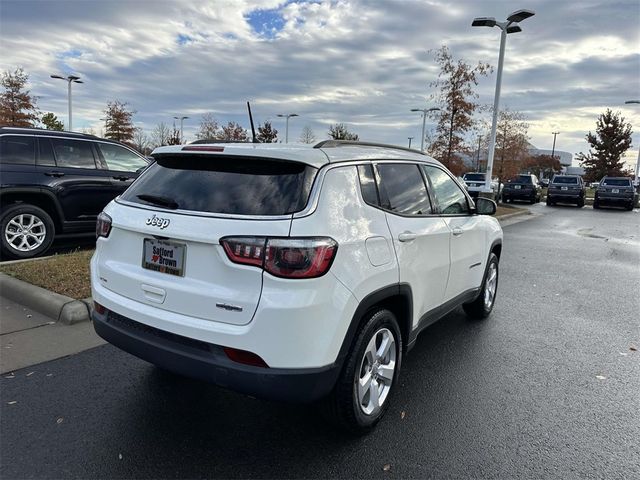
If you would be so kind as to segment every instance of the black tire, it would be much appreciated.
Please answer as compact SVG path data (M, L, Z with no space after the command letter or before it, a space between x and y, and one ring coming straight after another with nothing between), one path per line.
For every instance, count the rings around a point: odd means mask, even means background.
M554 203L547 195L546 201L546 205L548 206L552 206L555 205L555 201Z
M584 199L583 200L582 198L577 201L577 207L579 208L583 208L585 204Z
M371 431L380 420L388 408L390 401L390 397L397 383L401 364L403 347L401 334L395 315L387 309L380 308L369 311L364 318L362 324L345 361L342 371L330 396L325 400L324 411L331 421L340 427L356 434L365 434ZM394 370L389 388L378 410L369 415L364 412L360 405L357 390L361 373L365 367L367 348L374 335L383 335L389 331L394 339L395 357Z
M634 203L632 202L630 203L626 206L626 210L631 211L632 211L634 207Z
M55 235L55 228L52 220L48 213L36 206L24 203L20 203L7 207L2 213L0 217L0 245L3 254L12 258L19 259L23 259L35 257L44 253L48 250L52 243ZM8 236L18 231L14 229L15 223L9 224L20 215L27 215L34 219L34 227L40 222L41 226L33 231L39 236L34 235L28 236L29 241L33 243L34 248L27 250L21 250L17 248L20 245L15 245L9 241Z
M499 275L499 261L497 256L493 253L491 253L488 260L480 292L477 298L473 301L469 303L463 304L463 308L467 315L475 319L483 319L489 316L495 303L495 298L497 294ZM489 306L485 301L485 291L487 288L489 275L493 265L495 265L495 289Z
M600 205L598 201L596 200L594 200L593 207L593 209L600 209Z

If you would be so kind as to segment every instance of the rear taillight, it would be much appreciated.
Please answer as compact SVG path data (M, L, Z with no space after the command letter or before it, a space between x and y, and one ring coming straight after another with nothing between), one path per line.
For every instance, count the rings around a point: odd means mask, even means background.
M103 212L102 212L97 216L96 231L96 238L103 237L105 238L109 236L112 224L112 220L110 216Z
M234 362L242 364L247 365L265 368L269 367L261 357L254 353L247 351L228 347L224 347L223 349L228 358Z
M221 244L230 260L235 263L261 267L269 273L275 276L285 278L315 278L324 275L330 268L337 251L338 245L333 239L326 237L298 238L233 237L227 237L220 240Z

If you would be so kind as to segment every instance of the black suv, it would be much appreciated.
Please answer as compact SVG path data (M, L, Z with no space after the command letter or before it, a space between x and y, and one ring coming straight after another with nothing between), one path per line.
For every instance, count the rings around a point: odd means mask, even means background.
M584 207L586 189L581 177L574 175L555 175L549 186L547 194L546 203L548 205L554 205L557 203L574 203L580 208Z
M127 146L117 142L83 134L24 128L0 127L0 244L3 255L15 258L27 258L37 256L47 251L55 237L81 234L94 231L97 216L108 202L125 190L148 164L148 160Z
M593 208L598 209L602 205L624 206L628 210L633 210L635 202L635 194L631 177L615 177L605 176L600 182L595 193Z
M504 186L502 194L502 200L506 203L513 200L523 200L528 201L532 204L539 202L541 198L542 188L540 185L536 176L531 174L521 174L508 181Z

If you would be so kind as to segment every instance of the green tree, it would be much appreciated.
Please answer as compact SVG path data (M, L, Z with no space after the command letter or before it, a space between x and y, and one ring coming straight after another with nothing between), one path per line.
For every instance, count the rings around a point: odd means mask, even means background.
M41 119L41 123L43 124L45 128L49 130L62 131L64 130L64 126L63 122L58 119L54 113L48 112L43 115Z
M132 117L135 112L128 110L126 103L116 100L107 103L107 107L104 112L105 114L105 137L125 143L133 144L133 140L135 132L135 128L133 124Z
M277 135L278 131L272 127L272 123L268 120L258 127L257 140L262 143L277 143Z
M0 81L3 91L0 95L0 126L29 127L33 127L39 120L38 111L36 104L36 97L32 96L29 90L26 90L26 86L29 76L22 68L18 68L13 72L7 70L3 73Z
M343 123L338 123L329 127L329 131L328 133L329 137L335 140L341 140L358 141L359 137L356 133L349 132L345 124Z
M468 153L474 149L467 147L465 141L467 134L474 126L473 116L479 105L477 101L478 95L475 91L479 77L488 75L492 71L492 67L487 63L479 62L475 67L462 60L454 60L448 48L444 45L434 53L435 60L440 69L437 79L429 85L438 89L438 93L433 97L440 109L435 136L430 147L430 152L456 175L460 174L464 168L464 163L457 153Z
M631 124L627 122L620 112L614 112L608 109L598 117L595 134L590 131L585 137L591 147L588 153L581 152L576 156L585 170L584 180L588 182L598 181L605 176L620 176L628 173L624 167L623 154L631 147L632 139L632 131Z

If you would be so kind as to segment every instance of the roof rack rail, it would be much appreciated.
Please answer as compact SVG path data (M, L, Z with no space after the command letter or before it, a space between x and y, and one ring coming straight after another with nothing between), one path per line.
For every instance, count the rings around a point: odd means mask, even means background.
M245 143L250 144L253 142L242 140L231 140L209 139L199 139L194 141L190 142L191 145L206 144L230 143Z
M400 146L380 143L359 141L341 140L332 140L324 140L313 146L313 148L333 148L343 146L358 146L375 147L386 148L405 151L423 155L427 155L423 152L418 150Z

